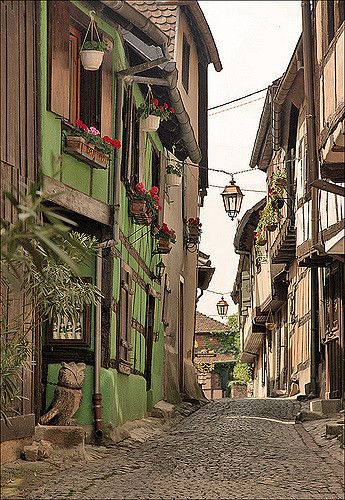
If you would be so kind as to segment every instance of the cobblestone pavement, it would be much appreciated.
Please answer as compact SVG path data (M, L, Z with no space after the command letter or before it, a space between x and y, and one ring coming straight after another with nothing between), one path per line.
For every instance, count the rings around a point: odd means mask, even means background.
M133 447L124 445L105 450L103 455L91 461L75 464L63 471L53 470L37 473L37 479L15 498L46 499L233 499L299 499L344 499L344 491L341 483L343 475L341 464L317 446L302 424L294 424L294 417L300 408L300 403L290 400L222 400L210 403L186 419L167 434Z

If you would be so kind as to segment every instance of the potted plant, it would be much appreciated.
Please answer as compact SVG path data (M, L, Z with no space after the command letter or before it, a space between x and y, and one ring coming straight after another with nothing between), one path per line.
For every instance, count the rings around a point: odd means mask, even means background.
M262 223L262 226L266 228L266 230L271 232L276 230L278 226L279 222L281 218L281 215L278 209L270 199L262 211L260 219Z
M158 241L157 244L157 252L160 253L165 254L170 252L171 250L171 244L175 244L176 240L176 234L174 230L175 229L169 229L169 228L166 223L163 223L162 226L157 226L157 232L155 237L156 237Z
M166 121L170 120L175 111L170 105L165 102L161 106L157 98L147 98L138 108L138 116L141 120L142 130L149 132L157 131L159 127L161 121Z
M268 240L267 238L267 234L264 230L260 231L260 230L255 232L255 236L256 244L259 246L264 246L266 245Z
M158 195L159 189L154 185L149 191L144 187L143 183L137 183L134 191L130 200L129 206L130 214L133 218L137 224L150 225L157 214L158 210L161 210L160 199Z
M175 164L171 163L168 164L166 168L166 184L171 187L175 186L179 186L181 183L183 172L183 166L181 162L176 162Z
M80 51L80 56L81 62L85 70L90 71L95 71L99 69L101 65L103 60L104 54L107 48L106 43L102 41L91 40L85 42L82 47Z
M201 225L200 221L198 217L196 218L189 218L186 222L187 241L190 243L198 243L201 233L201 229L202 223Z
M273 188L278 187L280 187L285 188L287 184L287 175L285 170L283 170L277 169L273 174L271 178L271 185Z

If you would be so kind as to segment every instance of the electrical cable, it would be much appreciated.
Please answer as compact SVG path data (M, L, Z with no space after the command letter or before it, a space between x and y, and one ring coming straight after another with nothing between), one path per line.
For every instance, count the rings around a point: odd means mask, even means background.
M263 190L247 189L242 189L241 187L241 191L250 192L265 193L267 192ZM224 189L224 186L214 185L209 185L208 187Z
M258 98L247 102L239 105L224 109L224 110L217 111L213 113L208 114L209 117L212 116L226 112L237 108L245 106L263 99L266 97L264 96Z
M208 111L222 107L227 105L244 99L248 97L250 97L254 95L264 91L267 90L268 86L264 88L256 91L246 95L232 100L225 103L221 104L208 108Z

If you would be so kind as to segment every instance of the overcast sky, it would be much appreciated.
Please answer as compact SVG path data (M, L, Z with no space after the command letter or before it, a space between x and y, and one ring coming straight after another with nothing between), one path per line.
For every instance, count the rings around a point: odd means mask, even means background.
M209 108L266 87L282 74L286 69L301 32L301 1L209 1L203 0L199 2L205 14L218 48L223 68L218 74L210 64L209 73ZM266 92L262 93L215 111L219 111L235 106L240 106L228 111L209 116L209 167L233 172L248 169L252 150ZM205 207L201 209L202 228L203 232L200 249L209 255L216 270L208 290L227 292L232 290L237 270L238 256L234 253L233 242L238 221L231 221L225 212L220 194L222 190L210 187L205 202ZM243 189L265 189L265 178L264 173L253 171L235 176L236 183ZM206 291L198 303L198 311L211 316L217 314L216 303L220 296ZM264 193L245 192L240 217L262 197ZM229 176L214 172L209 172L209 184L224 186L229 182ZM230 295L224 295L229 305L229 313L237 312L237 307L233 303Z

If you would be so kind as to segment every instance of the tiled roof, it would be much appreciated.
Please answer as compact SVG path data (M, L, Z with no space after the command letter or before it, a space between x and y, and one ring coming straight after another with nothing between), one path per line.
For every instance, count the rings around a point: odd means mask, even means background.
M224 324L205 315L197 311L196 314L196 333L202 333L223 332L228 332L229 328Z
M173 58L174 51L175 35L177 12L177 5L170 5L165 2L155 1L148 1L134 0L129 3L132 6L142 14L144 15L159 27L169 38L168 50L171 57Z

